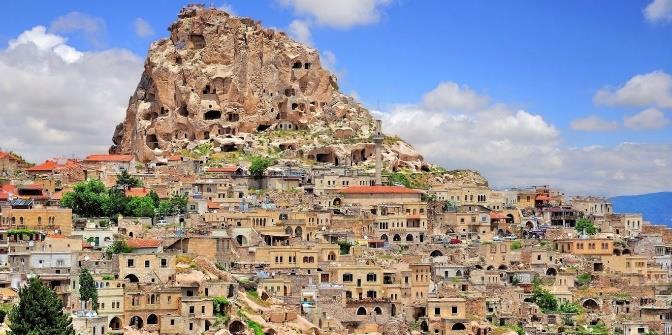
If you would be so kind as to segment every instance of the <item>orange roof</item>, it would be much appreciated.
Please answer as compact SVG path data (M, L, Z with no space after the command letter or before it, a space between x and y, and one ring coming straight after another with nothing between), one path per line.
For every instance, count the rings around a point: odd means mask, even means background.
M55 170L58 166L58 165L55 161L49 160L47 160L41 164L33 166L33 167L26 169L26 171L31 172L38 172L51 171Z
M179 161L183 158L179 155L172 155L167 158L168 161Z
M347 194L421 194L422 191L414 189L404 187L400 186L351 186L341 190L340 193Z
M128 162L132 161L133 157L132 155L110 154L93 154L95 155L90 155L85 158L84 161L91 162Z
M547 201L550 200L550 196L545 194L538 194L537 196L536 194L535 200L543 201Z
M128 240L127 241L127 245L132 248L156 248L162 245L160 240L148 239L130 239Z
M491 219L506 219L507 217L503 212L499 211L493 211L490 213Z
M51 195L51 199L54 200L61 200L63 195L63 191L58 191L56 192L55 192Z
M128 197L142 197L147 196L150 192L151 190L147 188L143 187L137 187L135 188L131 188L125 191L125 195Z
M219 204L212 201L209 201L208 204L208 209L219 209L220 207L220 205Z
M74 168L78 167L77 161L71 160L67 160L64 164L60 164L53 160L47 160L42 163L26 169L27 172L45 172L57 170L65 168Z
M234 165L226 165L228 166L220 167L215 167L209 168L205 171L207 172L220 173L233 173L237 171L238 167Z

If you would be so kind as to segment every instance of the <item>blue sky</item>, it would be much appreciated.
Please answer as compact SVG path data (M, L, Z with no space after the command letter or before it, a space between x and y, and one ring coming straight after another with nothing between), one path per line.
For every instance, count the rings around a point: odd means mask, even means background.
M541 128L555 132L552 136L540 135L537 141L554 142L545 152L600 146L610 150L626 143L657 145L668 151L672 140L672 109L658 93L636 92L650 98L642 100L617 90L639 75L646 81L663 82L662 95L672 68L672 0L570 1L463 1L345 0L324 11L317 0L232 1L211 3L230 8L238 15L253 17L265 25L292 33L335 59L329 66L338 73L342 90L357 96L365 105L386 115L391 129L398 130L420 149L435 151L442 137L456 136L450 125L436 130L438 142L428 143L405 130L393 117L407 115L414 108L446 120L463 115L468 117L493 106L505 105L509 116L520 110L544 120ZM0 7L7 17L0 21L0 44L3 48L25 31L39 25L47 27L47 32L67 38L67 44L82 52L101 52L112 49L128 50L140 59L144 57L151 41L167 35L166 29L186 1L139 2L135 1L102 2L98 1L35 1L31 2L3 2ZM425 97L443 83L457 84L457 95L472 93L487 98L487 105L470 114L449 103L428 111ZM74 11L93 19L96 25L88 30L76 25L56 28L54 21ZM476 159L449 159L450 151L439 151L443 156L425 155L449 167L469 167ZM643 157L670 169L672 157ZM299 35L290 28L293 22L302 24L310 34ZM524 127L511 132L531 137L539 135ZM149 31L138 35L136 21L142 19ZM497 180L497 185L519 184L523 177L512 182ZM611 94L602 100L595 97L601 89ZM655 109L638 118L626 120L647 109ZM495 166L476 164L476 168L488 170ZM537 158L530 156L517 158L526 162ZM672 180L664 180L665 187L672 187ZM473 144L488 146L487 139ZM656 178L672 179L667 173ZM530 183L548 180L531 178ZM590 117L594 122L577 122ZM626 187L613 192L627 193ZM484 152L482 159L493 157ZM138 82L139 73L130 82ZM512 123L523 124L513 117ZM486 127L476 121L472 125Z

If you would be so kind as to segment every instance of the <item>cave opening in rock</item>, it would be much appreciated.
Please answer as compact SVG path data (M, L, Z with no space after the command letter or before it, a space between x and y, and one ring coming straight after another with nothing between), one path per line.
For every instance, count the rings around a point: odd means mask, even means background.
M191 34L190 37L190 41L192 45L193 48L198 49L204 48L206 46L206 42L204 36L199 34Z
M237 113L229 113L227 116L228 121L233 122L235 122L239 121L239 114Z
M181 106L177 111L179 115L184 117L188 117L189 113L186 107L187 106Z
M213 110L208 110L204 115L204 119L207 120L213 120L220 119L221 117L221 111Z
M237 151L237 146L234 144L225 144L220 147L222 152L232 152Z
M271 125L261 124L257 126L257 131L259 132L267 130L270 126Z
M158 143L158 139L156 135L155 134L151 134L146 136L146 142L147 146L151 149L155 149L158 148L159 144Z

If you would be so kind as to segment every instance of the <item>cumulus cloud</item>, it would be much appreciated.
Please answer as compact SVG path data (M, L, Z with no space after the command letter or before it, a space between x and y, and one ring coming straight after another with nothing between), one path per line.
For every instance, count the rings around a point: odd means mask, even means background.
M412 144L430 161L450 169L463 168L480 170L494 187L502 187L549 184L575 194L579 193L608 195L640 193L670 189L672 185L672 171L652 162L672 163L672 145L624 144L613 147L592 146L577 148L569 148L564 144L560 132L540 115L495 102L465 111L454 109L430 109L424 100L415 104L398 104L383 112L376 112L383 120L386 133L397 134ZM489 98L452 82L450 90L437 90L442 84L430 92L444 92L446 97L436 96L447 101L464 101L451 99L457 90L478 101L489 101Z
M310 45L312 44L311 39L311 33L310 28L308 22L301 20L293 20L290 24L288 28L290 36L291 36L298 41L302 43Z
M636 75L630 79L622 86L616 89L608 88L604 88L598 91L594 96L594 102L597 104L617 106L654 106L664 108L672 108L672 76L664 71L654 71L649 73Z
M584 118L579 118L572 121L570 125L572 129L579 131L584 131L588 132L597 131L607 131L614 130L619 128L618 122L606 120L597 116L589 116Z
M665 21L669 22L672 21L672 0L654 0L648 4L643 11L644 15L647 20L652 22Z
M278 0L282 5L293 8L296 14L302 16L315 20L317 24L336 28L345 29L355 26L375 23L380 19L382 8L389 4L390 0L343 0L333 1L311 0Z
M55 19L51 24L49 28L49 31L56 34L67 34L81 32L92 43L99 46L101 45L100 39L102 34L104 34L106 27L105 21L101 18L93 16L83 13L74 11L66 14Z
M145 20L141 18L136 18L134 21L134 27L135 33L138 37L142 38L146 38L150 37L154 35L154 31L151 25Z
M461 86L453 82L444 82L439 84L436 88L424 95L423 99L423 103L426 108L433 110L472 110L481 108L487 104L489 99L485 96L481 96L465 85Z
M80 157L90 153L105 152L111 143L110 139L117 123L123 119L128 100L142 70L142 61L129 51L113 49L91 52L84 52L71 47L63 36L48 32L44 26L37 26L20 34L16 39L11 40L6 48L0 50L0 78L11 78L10 82L0 85L0 139L3 149L16 151L35 162L56 156L73 155Z
M638 130L651 129L656 129L665 127L669 122L664 113L657 109L653 108L648 108L632 116L628 116L624 117L624 123L627 128Z

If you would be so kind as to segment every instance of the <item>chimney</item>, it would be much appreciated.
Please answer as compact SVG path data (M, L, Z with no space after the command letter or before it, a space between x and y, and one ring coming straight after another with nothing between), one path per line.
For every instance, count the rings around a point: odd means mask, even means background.
M375 146L375 185L378 186L382 185L382 159L381 146L384 139L384 135L382 133L382 120L375 120L375 131L372 137L372 141L374 142Z

